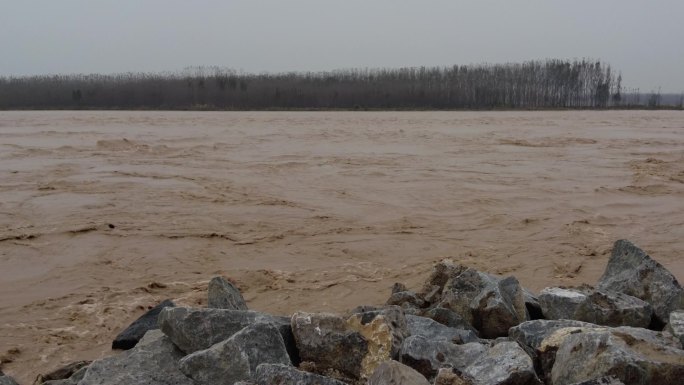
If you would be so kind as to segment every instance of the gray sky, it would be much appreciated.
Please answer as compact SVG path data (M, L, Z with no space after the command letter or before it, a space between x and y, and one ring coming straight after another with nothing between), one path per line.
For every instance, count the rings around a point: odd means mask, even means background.
M469 1L447 0L150 0L0 0L0 75L16 75L54 73L97 73L180 70L188 66L222 66L250 72L305 70L325 70L355 67L441 66L487 62L503 62L550 58L599 58L622 70L626 85L649 91L660 86L664 92L684 92L684 0L473 0Z

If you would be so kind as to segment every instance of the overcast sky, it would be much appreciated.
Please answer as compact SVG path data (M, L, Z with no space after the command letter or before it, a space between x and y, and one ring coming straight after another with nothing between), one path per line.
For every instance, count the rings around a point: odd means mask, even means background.
M661 86L664 92L684 92L684 0L474 0L468 1L446 0L136 0L0 0L0 75L174 71L190 66L218 66L253 72L325 70L356 67L442 66L488 62L516 62L530 59L587 57L601 59L622 70L626 85L649 91Z

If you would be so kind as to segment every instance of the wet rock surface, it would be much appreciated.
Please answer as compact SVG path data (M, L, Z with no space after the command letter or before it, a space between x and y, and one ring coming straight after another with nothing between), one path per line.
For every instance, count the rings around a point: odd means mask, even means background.
M248 310L246 303L239 290L229 281L222 277L215 277L208 283L208 303L207 307L211 308L235 310Z
M158 329L158 317L161 310L167 307L174 307L175 305L172 301L167 299L148 311L136 320L119 334L112 343L112 349L116 349L127 350L133 348L144 335L150 330Z

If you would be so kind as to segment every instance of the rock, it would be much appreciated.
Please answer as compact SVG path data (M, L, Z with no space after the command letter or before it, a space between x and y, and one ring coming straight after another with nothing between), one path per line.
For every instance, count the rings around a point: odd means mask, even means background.
M16 381L11 377L6 375L3 375L1 371L0 373L0 385L18 385Z
M509 337L522 345L527 346L533 349L539 349L543 340L557 330L570 327L584 328L599 327L589 323L572 320L530 320L513 327L509 331Z
M271 323L277 327L282 336L293 364L299 364L299 358L290 327L290 320L286 317L279 317L253 311L218 309L198 309L177 307L163 309L159 316L159 327L183 352L189 354L199 350L204 350L217 343L227 339L248 325L259 323Z
M391 292L393 294L401 292L409 291L406 285L402 283L397 282L395 283L394 283L392 287Z
M406 319L403 310L397 306L389 306L381 311L369 312L355 314L347 319L347 323L351 329L357 331L366 340L368 349L361 363L360 378L368 378L382 362L389 360L398 358L399 352L405 338L409 336L409 332Z
M401 352L401 361L415 369L428 378L433 378L440 368L451 367L461 372L466 379L472 379L474 384L539 384L532 360L527 354L517 343L509 341L501 341L491 346L484 345L479 343L470 343L462 345L455 345L443 340L429 340L421 336L411 336L405 342Z
M347 385L344 383L334 379L311 373L298 370L290 366L274 364L262 364L257 367L256 374L256 384L259 385Z
M392 294L390 298L387 300L386 305L394 305L399 306L403 308L416 308L416 309L424 307L426 304L424 300L417 294L413 292L409 291L400 291Z
M618 240L615 244L605 271L598 284L599 289L607 291L620 292L644 300L652 306L656 317L663 324L667 321L670 313L675 310L684 308L684 290L673 275L659 263L654 260L643 251L627 240Z
M627 333L621 328L592 328L576 330L568 333L565 329L558 330L546 340L553 339L558 348L555 354L555 362L551 371L551 380L553 385L561 385L590 380L602 376L613 376L625 383L639 385L644 384L659 385L679 383L684 375L684 351L665 345L658 344L648 338L635 338L633 333Z
M174 307L175 305L172 301L167 299L148 311L136 320L125 329L119 333L112 343L112 349L118 349L127 350L133 348L144 335L150 330L158 329L158 316L162 309L168 307Z
M473 379L474 385L530 385L537 384L542 385L536 374L532 360L526 353L517 343L509 341L504 341L496 344L486 351L485 355L474 362L470 365L462 369L463 374Z
M623 382L611 376L607 376L609 377L604 377L593 379L590 380L572 384L573 385L625 385Z
M508 277L500 280L487 274L469 268L459 275L449 280L445 286L440 307L448 308L456 312L480 331L480 335L485 338L493 338L506 336L509 328L527 320L527 314L522 287L514 277Z
M353 378L359 378L363 360L368 350L369 344L359 331L351 329L345 319L337 315L324 313L310 313L298 312L292 315L291 322L292 330L302 361L310 361L315 363L317 368L321 370L326 370L330 369L337 370L346 376Z
M377 367L368 380L368 385L430 385L426 378L421 374L413 369L394 360L390 360L382 363Z
M411 315L406 315L406 319L408 330L410 335L421 335L430 340L436 340L440 339L459 344L474 342L478 342L479 339L475 333L469 330L458 329L445 326L429 318Z
M651 322L652 314L652 307L648 303L637 298L621 293L601 291L585 287L576 289L554 288L545 288L540 294L539 299L544 316L549 319L570 319L608 326L630 326L647 328Z
M678 310L670 313L669 317L669 321L666 329L669 333L680 341L684 347L684 310Z
M473 332L477 335L478 331L469 323L464 319L457 313L449 309L444 308L440 307L434 307L436 308L427 309L421 312L421 316L431 319L441 324L449 327L458 329L469 330Z
M612 293L599 290L593 292L588 295L586 300L578 307L575 316L578 320L606 326L627 326L647 328L651 322L653 311L650 304L637 298L621 293Z
M183 357L183 353L177 349L168 337L158 330L152 330L147 333L134 348L122 354L95 361L88 367L83 378L78 384L83 385L193 385L193 381L184 375L178 368L178 361Z
M570 289L555 287L543 289L540 293L538 298L544 318L557 320L564 319L575 320L575 314L578 308L587 298L587 296L584 291L576 289Z
M474 383L472 379L458 370L453 368L440 368L436 377L435 376L434 385L473 385Z
M526 308L528 314L527 318L531 320L542 319L544 318L541 306L539 302L538 297L528 290L523 287L523 295Z
M474 362L484 356L487 349L487 346L477 343L470 343L461 345L457 345L445 340L431 340L419 335L407 337L402 346L400 353L400 361L416 370L429 379L434 378L440 368L449 366L461 370Z
M207 307L219 309L240 310L248 310L246 303L239 290L231 283L223 277L215 277L208 283L208 303Z
M277 328L271 324L254 324L246 327L226 340L218 343L205 350L197 351L180 360L179 367L181 371L200 385L215 385L224 384L231 385L238 381L253 379L258 365L264 363L291 365L290 359L286 350L283 339Z
M44 382L43 385L77 385L83 378L89 366L84 366L72 374L69 378L57 380L52 380Z
M74 379L74 375L79 372L86 373L83 369L90 365L91 361L78 361L66 365L52 371L47 374L38 376L35 382L40 383L48 383L52 385L56 385L57 381L70 380L63 383L77 383L80 378Z
M434 265L431 274L425 283L421 292L424 296L433 297L437 294L441 294L444 287L449 280L459 275L465 271L468 267L458 264L454 264L450 259L445 259ZM432 292L436 293L429 295Z

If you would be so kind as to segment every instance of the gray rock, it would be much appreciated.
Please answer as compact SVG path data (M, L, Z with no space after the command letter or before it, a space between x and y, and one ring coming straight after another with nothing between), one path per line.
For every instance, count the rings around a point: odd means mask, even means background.
M571 289L555 287L543 289L540 293L538 298L543 314L545 318L557 320L564 319L574 320L575 315L580 305L587 300L587 296L585 290Z
M678 310L670 313L669 317L669 321L666 329L671 335L678 339L684 347L684 310Z
M648 327L652 317L652 307L646 302L623 293L609 292L584 287L575 289L557 288L545 288L540 294L539 299L544 316L549 319L570 319L608 326L619 326Z
M177 349L167 336L158 330L152 330L147 333L134 348L122 354L95 361L88 367L79 385L193 385L193 381L184 375L178 368L178 362L183 355L181 351Z
M528 290L523 287L523 292L524 300L528 316L527 318L531 320L540 319L544 319L541 306L539 302L538 297Z
M454 264L450 259L445 259L434 265L431 274L425 283L421 292L424 296L433 297L437 294L441 294L444 287L449 280L459 275L467 269L467 267L459 264ZM432 292L436 293L429 295ZM428 301L432 302L429 298Z
M39 375L36 380L36 383L51 385L76 385L83 377L91 361L78 361L66 365L44 375Z
M606 377L604 377L593 379L572 384L573 385L625 385L623 382L614 377L610 376Z
M588 295L586 301L579 306L575 315L578 320L589 322L600 325L612 326L616 327L621 326L627 326L647 328L651 322L653 311L650 304L640 299L622 293L608 292L597 290Z
M461 345L457 345L445 340L431 340L419 335L408 337L404 342L400 354L400 361L416 370L429 379L434 378L440 368L447 367L453 367L461 370L474 362L484 356L488 347L482 344L476 343L470 343Z
M223 277L215 277L208 283L208 307L211 308L235 310L248 310L246 303L239 290L231 283Z
M475 333L469 330L458 329L445 326L429 318L411 315L406 315L406 319L408 330L410 335L420 335L425 337L430 340L436 340L440 339L459 344L474 342L478 342L479 339Z
M477 335L479 332L467 321L457 313L449 309L439 307L435 307L430 309L426 309L419 314L424 317L429 318L443 325L453 328L473 331Z
M127 350L133 348L138 342L149 330L153 330L158 328L158 316L162 309L166 307L174 307L175 305L171 300L167 299L148 311L136 320L121 332L117 336L112 343L112 349L118 349Z
M394 360L390 360L382 363L377 367L368 380L368 385L430 385L426 378L421 374L413 369Z
M643 300L652 305L653 311L661 323L667 322L670 312L684 308L684 291L678 281L670 272L640 249L630 242L625 240L618 240L615 244L605 271L598 284L599 289L607 291L620 292Z
M509 331L509 337L520 344L538 350L543 340L556 331L560 329L571 327L584 328L598 327L598 325L572 320L530 320L513 327Z
M473 385L474 383L473 379L454 368L440 368L436 377L435 376L434 385Z
M18 385L16 381L11 377L6 375L2 375L1 373L3 372L0 372L0 385Z
M83 378L88 368L86 365L75 372L69 378L65 379L45 381L42 385L77 385Z
M256 374L256 384L259 385L346 385L346 384L331 378L311 373L298 370L290 366L274 364L262 364L257 367Z
M435 340L431 341L421 336L411 336L405 342L401 352L401 361L415 369L428 378L433 378L440 368L449 367L457 370L476 384L539 384L532 360L527 354L517 343L509 341L501 341L491 346L475 343L456 345L443 340Z
M604 376L613 376L627 384L644 385L661 385L678 383L684 377L684 351L669 346L653 343L653 340L646 338L635 338L633 333L627 333L619 328L591 328L567 333L565 328L548 337L558 348L555 354L555 361L551 373L551 382L555 385L562 385L585 381Z
M386 305L393 305L400 306L403 308L416 308L416 309L424 307L426 303L419 295L413 292L409 291L400 291L392 294L390 298L387 300Z
M274 316L268 314L250 311L219 309L200 309L175 307L163 309L159 316L159 328L184 352L189 354L199 350L204 350L217 343L227 339L248 325L259 323L269 323L274 324L282 335L293 363L298 364L298 357L291 330L289 318Z
M291 322L292 330L302 361L314 362L317 368L321 370L326 370L330 369L337 370L346 376L353 378L359 378L363 360L368 351L368 343L359 331L351 329L346 320L336 314L296 312L292 317Z
M541 384L536 374L532 360L526 353L516 342L505 341L496 344L486 351L484 355L468 366L462 369L462 373L473 379L474 385L526 385Z
M281 335L276 327L271 324L254 324L246 327L226 340L218 343L205 350L195 352L180 360L179 367L181 371L200 385L218 385L222 384L231 385L238 381L253 379L258 365L264 363L291 365L290 360Z
M518 281L513 277L500 279L469 268L459 275L450 279L445 286L440 307L448 308L456 312L475 327L483 338L493 338L506 336L509 328L527 320L527 311L525 304L523 291Z

